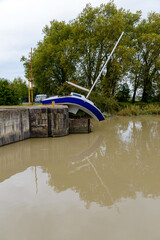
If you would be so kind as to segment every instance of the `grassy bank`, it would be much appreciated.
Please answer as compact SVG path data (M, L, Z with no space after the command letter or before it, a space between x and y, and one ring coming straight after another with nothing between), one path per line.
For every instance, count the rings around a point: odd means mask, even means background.
M141 102L133 104L131 103L119 103L119 109L115 114L122 116L131 116L135 115L133 116L144 115L152 115L154 114L159 115L160 113L160 103L148 103L150 104L143 103L139 103Z
M160 115L160 103L148 104L142 103L138 103L134 104L130 103L119 103L113 104L113 103L109 106L108 102L107 104L108 105L104 108L108 110L107 111L103 111L103 109L99 108L103 113L105 117L117 115L120 116L131 116L148 115ZM70 117L73 118L81 118L86 117L90 118L90 116L86 114L86 113L82 111L78 111L77 115L71 114L70 113Z
M113 97L107 98L103 96L99 95L101 96L92 96L91 100L92 100L97 107L101 110L101 112L105 113L105 116L112 115L129 116L148 115L155 114L159 115L160 113L160 102L149 103L137 102L133 104L134 103L128 102L119 102Z

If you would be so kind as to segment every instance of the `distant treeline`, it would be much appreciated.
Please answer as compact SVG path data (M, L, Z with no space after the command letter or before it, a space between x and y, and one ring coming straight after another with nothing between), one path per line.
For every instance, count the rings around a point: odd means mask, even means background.
M25 82L20 78L15 78L13 82L10 82L9 80L2 78L0 78L0 105L17 105L21 103L25 100L27 101L28 99L28 88Z
M28 87L25 81L24 81L19 77L17 78L15 78L12 82L6 79L2 78L0 78L0 105L18 105L22 103L23 102L28 102ZM33 90L34 92L34 98L37 93L38 95L38 90L35 86Z

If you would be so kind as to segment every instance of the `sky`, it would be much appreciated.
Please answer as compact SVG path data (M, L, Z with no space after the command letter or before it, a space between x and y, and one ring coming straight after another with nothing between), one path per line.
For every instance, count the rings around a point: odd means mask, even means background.
M106 4L110 1L106 0L0 0L0 78L5 78L11 81L15 78L20 77L25 80L23 63L19 61L23 55L27 57L32 48L37 47L37 42L43 39L42 29L47 25L54 19L60 21L64 20L66 22L75 18L80 14L85 7L87 3L91 3L93 7L96 7L103 3ZM114 2L117 6L119 8L123 7L126 10L130 10L133 14L138 10L142 10L143 18L146 18L149 12L154 11L160 14L160 0L115 0Z

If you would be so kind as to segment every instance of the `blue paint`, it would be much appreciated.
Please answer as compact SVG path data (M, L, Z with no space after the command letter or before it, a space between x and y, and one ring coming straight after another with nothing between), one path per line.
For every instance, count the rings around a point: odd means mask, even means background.
M42 104L52 104L52 100L53 102L54 100L55 104L60 104L73 105L79 107L83 107L85 112L85 108L87 113L88 113L87 110L91 112L95 117L95 119L100 120L98 121L106 120L101 112L92 102L85 98L80 98L78 95L77 98L74 94L74 97L70 96L62 97L57 97L49 98L42 101Z

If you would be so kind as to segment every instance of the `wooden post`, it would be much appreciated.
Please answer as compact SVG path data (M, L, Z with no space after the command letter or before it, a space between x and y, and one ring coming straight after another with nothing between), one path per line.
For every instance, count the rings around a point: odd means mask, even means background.
M28 78L28 96L29 106L31 101L29 100L31 100L30 97L30 80Z
M31 102L33 106L33 81L32 68L32 47L31 50Z

